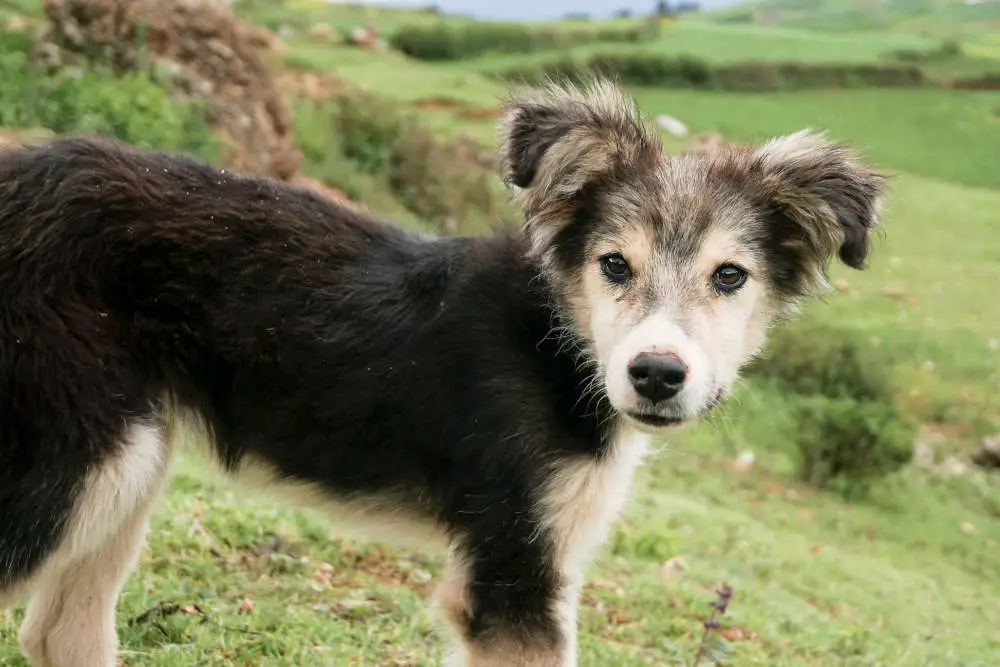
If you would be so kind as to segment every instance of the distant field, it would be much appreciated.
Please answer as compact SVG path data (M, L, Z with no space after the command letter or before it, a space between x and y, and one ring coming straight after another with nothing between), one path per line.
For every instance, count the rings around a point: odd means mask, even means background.
M960 92L940 90L875 90L808 91L773 94L719 93L678 90L638 89L635 94L646 114L668 113L681 119L695 131L716 131L733 140L755 140L805 127L827 129L836 137L857 143L885 168L981 187L1000 187L1000 174L995 167L1000 150L1000 92ZM304 47L296 55L297 62L317 68L334 67L337 74L357 84L409 102L432 98L448 98L478 109L495 107L506 89L501 84L466 70L466 65L423 65L392 54L374 54L356 49ZM468 118L447 108L424 113L429 122L447 132L469 132L488 146L495 140L495 130L490 120Z
M888 3L877 0L823 0L803 2L799 0L758 0L741 3L703 14L699 19L738 23L752 23L758 17L766 17L771 23L823 31L853 31L894 30L927 33L938 37L945 36L953 37L960 34L979 30L981 24L1000 19L1000 8L994 3L966 4L962 2L940 2L936 0L898 0Z
M812 91L765 94L710 93L643 89L636 91L636 97L647 113L670 113L688 123L697 131L717 131L734 140L759 140L778 133L805 127L825 129L838 138L850 141L862 147L870 157L886 168L974 186L1000 187L1000 172L997 168L1000 151L1000 116L995 114L1000 102L1000 93L967 93L938 90L880 90Z
M456 63L455 67L476 71L500 69L528 64L535 61L567 56L583 58L597 52L652 52L671 55L694 55L713 62L724 62L756 59L767 60L798 60L814 62L869 62L890 51L900 49L918 49L932 47L935 43L915 35L903 34L821 34L800 30L752 26L720 25L689 21L664 26L661 38L655 42L629 46L598 44L557 52L544 52L521 55L502 55L487 57Z

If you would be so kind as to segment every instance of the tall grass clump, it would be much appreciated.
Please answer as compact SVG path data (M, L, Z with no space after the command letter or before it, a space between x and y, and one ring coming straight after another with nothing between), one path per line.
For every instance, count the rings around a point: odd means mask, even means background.
M892 361L871 346L862 335L852 330L801 322L775 330L766 354L748 368L748 375L774 384L787 398L792 408L795 428L788 436L796 450L799 476L806 482L818 488L835 490L848 497L864 494L874 482L888 477L911 461L917 432L915 422L900 408L892 375Z
M133 72L118 76L100 64L69 67L53 72L33 65L30 58L32 41L24 34L8 33L0 37L0 126L16 128L44 128L57 133L93 133L116 138L137 146L189 153L207 159L216 156L217 145L209 126L209 110L204 103L183 99L175 99L146 72Z
M450 141L439 139L409 111L393 101L363 91L351 91L336 95L327 100L302 102L296 110L297 141L302 149L306 166L313 176L338 185L350 196L368 202L389 214L401 207L415 219L445 233L488 228L492 223L512 220L513 209L495 172L480 162L478 146L471 140L462 139Z

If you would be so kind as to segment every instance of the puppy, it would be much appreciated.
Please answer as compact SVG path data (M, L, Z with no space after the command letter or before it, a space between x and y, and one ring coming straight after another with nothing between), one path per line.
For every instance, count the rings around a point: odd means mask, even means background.
M670 157L618 85L598 79L581 88L552 84L514 94L502 120L502 171L523 206L523 227L485 237L437 238L420 235L286 184L103 139L76 137L0 152L0 593L10 602L31 596L19 643L36 667L113 667L116 663L115 601L140 552L153 503L165 485L172 456L185 438L206 446L226 473L249 483L296 493L343 517L436 539L451 555L436 598L456 637L452 664L473 667L570 667L576 664L576 605L586 566L620 509L653 433L702 417L723 399L742 365L761 348L769 324L823 286L831 257L861 269L884 192L884 180L845 148L804 131L755 147L730 147L709 154Z

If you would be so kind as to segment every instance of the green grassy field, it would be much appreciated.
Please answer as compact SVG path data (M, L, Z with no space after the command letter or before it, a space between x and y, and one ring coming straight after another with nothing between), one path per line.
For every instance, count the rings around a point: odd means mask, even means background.
M873 489L872 497L852 502L797 482L791 437L797 426L782 394L750 380L711 421L676 432L640 474L633 501L591 571L581 613L580 666L611 667L691 665L716 586L726 581L736 590L717 645L728 667L764 665L771 667L987 667L1000 653L1000 477L975 470L948 477L936 467L913 465ZM819 128L853 144L893 177L882 239L876 242L868 271L833 270L844 291L808 305L801 317L858 330L890 361L906 406L924 424L920 438L938 462L965 456L982 437L1000 431L1000 212L1000 93L868 90L738 94L636 89L635 94L645 112L674 114L697 132L714 131L734 140L755 141L805 127ZM119 623L125 665L162 667L272 665L426 666L439 664L445 643L425 602L441 566L441 556L335 534L325 517L232 487L191 454L182 454L170 490L155 515L148 547L120 602ZM504 88L481 72L545 54L483 58L464 63L427 65L395 55L309 41L301 35L289 37L288 65L332 73L404 105L440 136L471 135L486 148L494 141L493 121L466 112L494 108ZM769 27L715 26L699 20L666 29L658 48L713 58L875 59L887 49L920 47L926 38L900 33L829 34ZM261 24L302 28L319 19L342 28L373 20L385 33L411 20L437 20L429 15L290 1L283 8L260 0L236 6ZM308 163L317 177L351 180L371 208L420 224L370 178L346 173L344 164ZM0 613L0 666L26 667L15 646L21 608ZM296 120L302 140L319 145L326 127L299 102ZM733 464L747 450L756 458L748 470ZM414 103L430 99L452 101L427 110ZM989 58L993 38L976 38ZM672 151L688 139L665 138Z
M865 62L874 60L883 54L898 49L919 49L933 46L934 42L916 35L887 33L879 35L847 34L819 34L802 30L736 25L716 25L685 21L664 25L659 40L627 47L598 44L555 52L483 57L460 63L456 67L463 70L488 71L522 65L556 55L582 58L597 52L622 52L659 53L669 55L697 54L711 62L729 62L750 59L775 60L802 60L810 62Z

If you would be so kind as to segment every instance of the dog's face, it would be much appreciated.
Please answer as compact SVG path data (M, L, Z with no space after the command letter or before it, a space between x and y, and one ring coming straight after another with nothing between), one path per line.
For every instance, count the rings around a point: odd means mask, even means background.
M583 342L615 410L647 428L666 426L696 418L712 409L732 386L741 367L762 347L768 325L803 297L826 287L826 268L834 254L851 267L862 268L868 249L868 235L877 220L885 187L884 179L862 164L845 148L806 131L776 139L758 148L728 147L707 155L666 156L655 133L639 119L630 98L609 82L596 82L586 91L552 85L518 95L509 102L503 122L503 166L507 182L520 189L531 251L559 293L573 334Z

